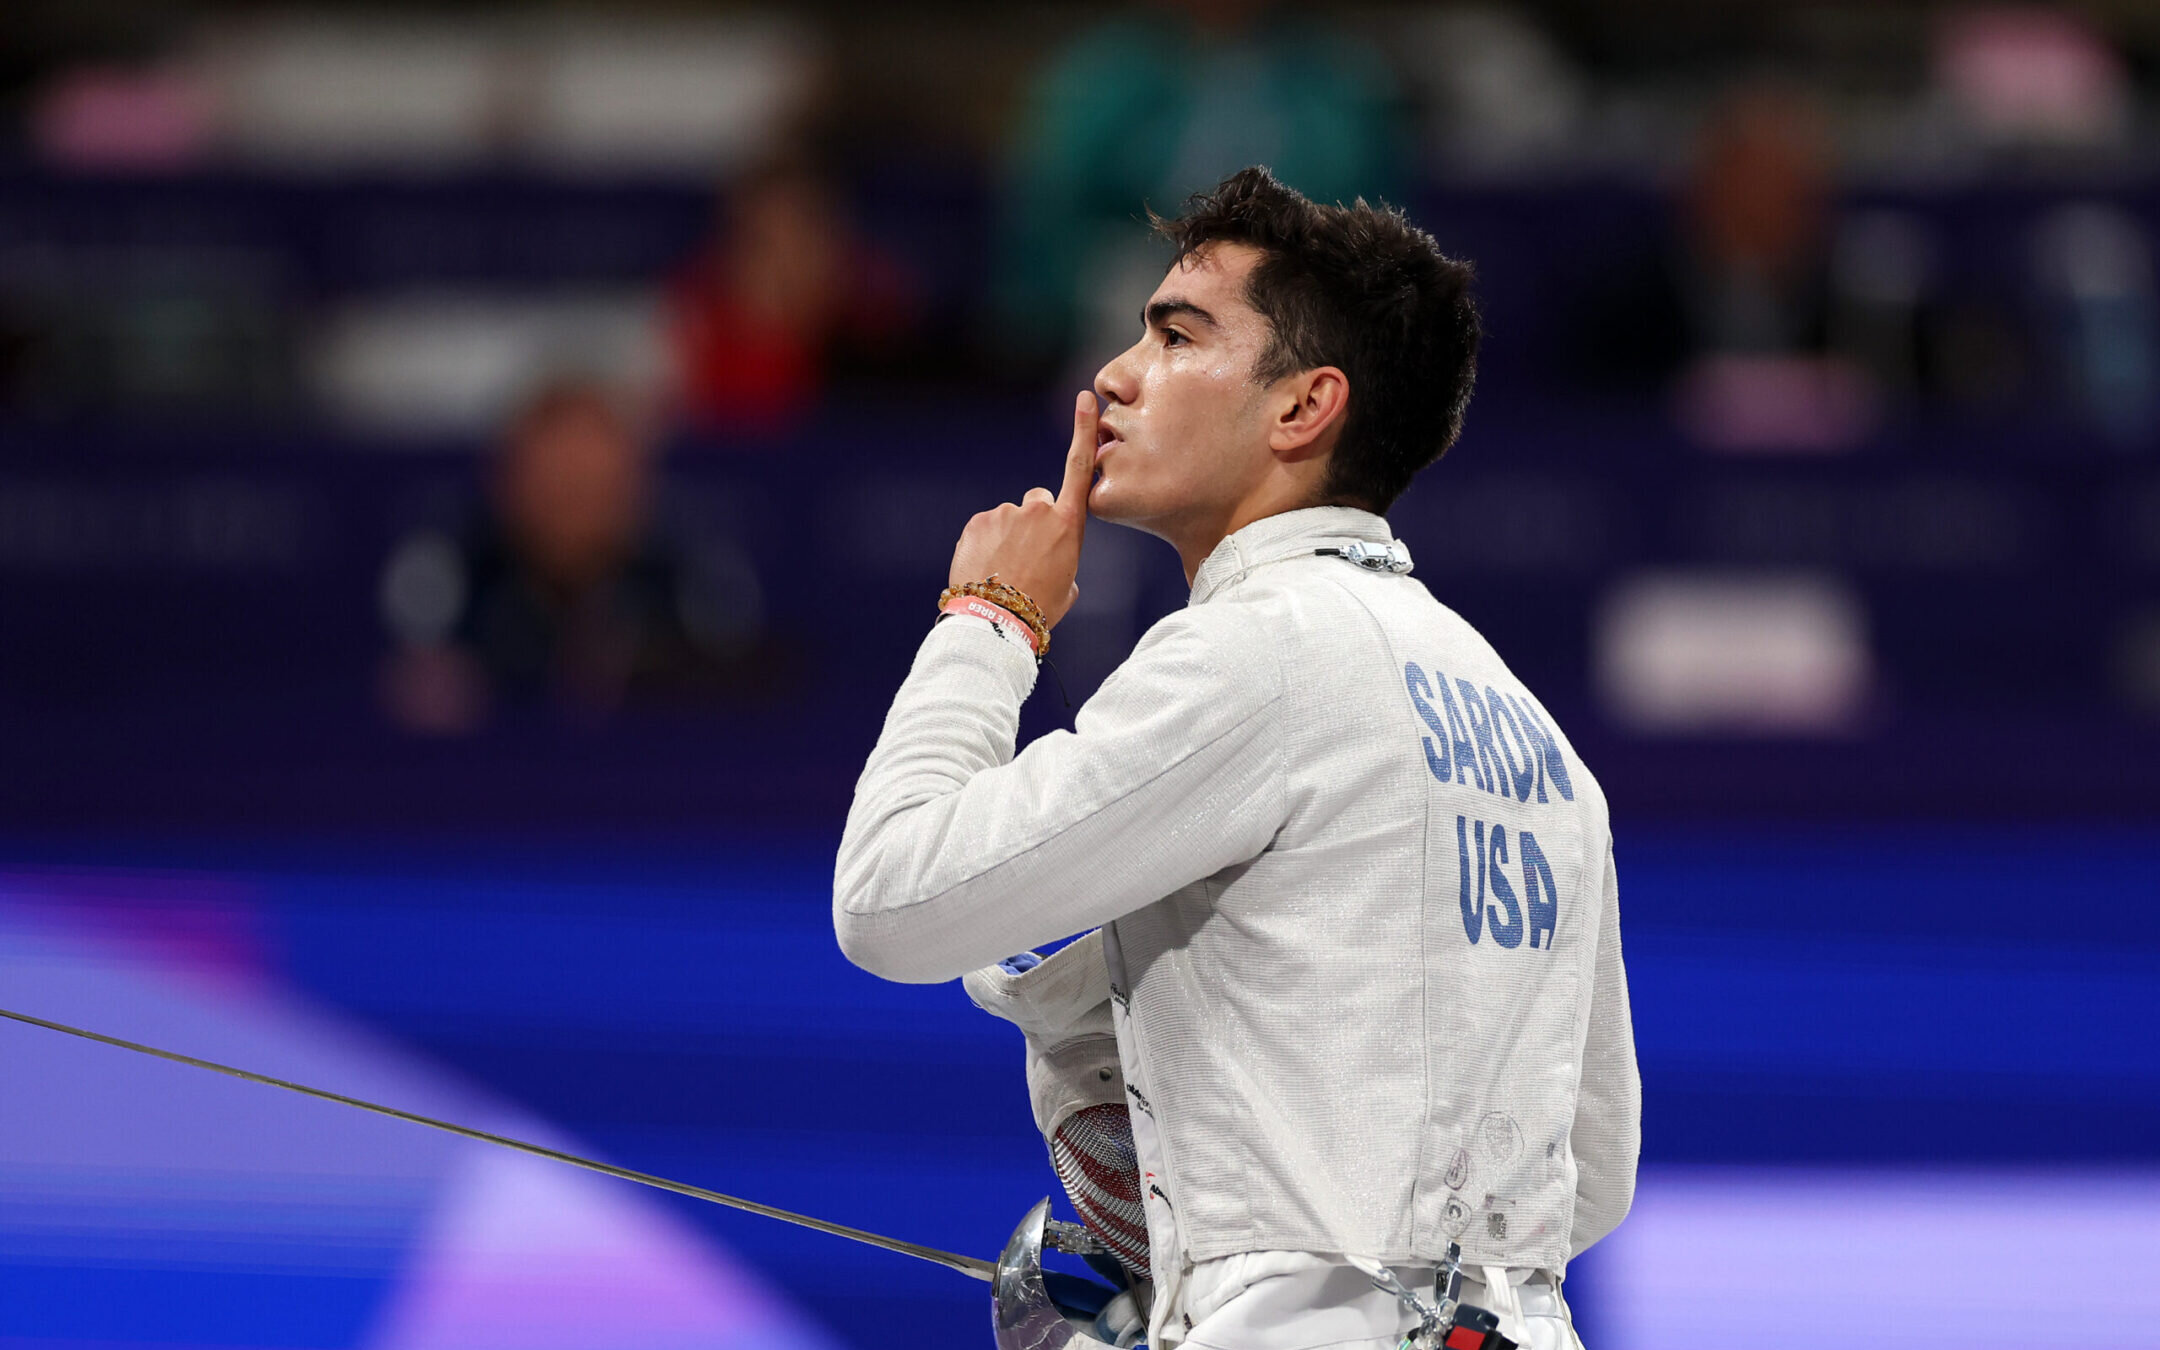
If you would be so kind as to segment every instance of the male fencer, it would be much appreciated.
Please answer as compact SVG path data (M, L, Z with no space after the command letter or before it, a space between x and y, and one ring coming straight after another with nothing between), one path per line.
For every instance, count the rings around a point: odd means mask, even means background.
M1470 1273L1461 1297L1500 1315L1502 1332L1536 1350L1578 1346L1559 1284L1568 1261L1617 1225L1633 1197L1640 1109L1605 796L1554 720L1476 631L1428 592L1382 513L1456 439L1473 379L1479 329L1465 266L1391 208L1317 205L1253 168L1157 223L1176 256L1143 313L1144 333L1079 395L1060 491L1040 487L969 520L954 551L948 590L859 780L836 861L834 915L839 944L856 964L893 981L966 980L976 1002L1022 1026L1035 1116L1084 1215L1153 1291L1147 1342L1158 1350L1393 1350L1415 1319L1375 1275L1427 1289L1451 1239ZM1177 550L1191 587L1188 605L1154 625L1075 718L1015 754L1016 722L1056 623L1070 608L1088 514L1156 535ZM1042 960L1031 949L1085 933Z

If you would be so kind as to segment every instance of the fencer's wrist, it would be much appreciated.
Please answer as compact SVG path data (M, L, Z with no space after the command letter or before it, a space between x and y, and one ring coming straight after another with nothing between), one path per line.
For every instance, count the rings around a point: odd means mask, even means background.
M1050 640L1051 621L1027 592L1002 580L995 571L980 581L957 582L947 587L937 599L941 612L950 602L963 597L972 597L1000 610L1023 625L1030 636L1029 646L1039 663L1046 654Z
M963 615L987 621L1001 637L1022 647L1032 656L1040 658L1035 631L1008 609L977 596L963 594L952 596L941 605L941 616Z

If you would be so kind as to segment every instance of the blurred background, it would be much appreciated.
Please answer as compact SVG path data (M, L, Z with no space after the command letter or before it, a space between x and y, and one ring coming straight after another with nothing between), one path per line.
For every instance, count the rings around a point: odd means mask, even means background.
M1070 393L1125 344L1166 259L1140 221L1254 161L1318 199L1386 198L1476 265L1489 334L1464 440L1388 514L1432 592L1483 630L1558 716L1611 795L1646 1109L1637 1213L1568 1280L1591 1349L1818 1346L1833 1327L1907 1346L2032 1345L2034 1317L2091 1347L2149 1346L2160 1311L2160 115L2160 9L2127 0L2056 6L1604 0L1491 5L410 4L17 0L0 21L0 1004L603 1155L614 1162L985 1257L1054 1181L1024 1104L1018 1039L948 988L887 987L840 959L828 923L831 858L852 789L969 514L1056 478ZM986 1289L934 1267L10 1024L0 1027L0 1347L987 1346ZM1022 738L1059 726L1186 588L1166 545L1100 525Z

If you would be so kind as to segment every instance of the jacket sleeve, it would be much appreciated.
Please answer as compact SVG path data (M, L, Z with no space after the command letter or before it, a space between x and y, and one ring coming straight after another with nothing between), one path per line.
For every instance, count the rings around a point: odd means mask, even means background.
M858 783L835 863L834 922L841 949L855 964L890 980L926 983L951 980L1004 957L1103 924L1264 850L1285 816L1278 662L1263 630L1228 604L1178 610L1155 626L1080 710L1074 731L1048 732L1014 757L1019 708L1035 677L1034 659L977 620L937 623L926 636Z
M1632 1204L1640 1142L1641 1093L1620 937L1616 872L1610 850L1606 864L1592 997L1577 1108L1570 1136L1579 1171L1569 1253L1573 1258L1614 1230Z

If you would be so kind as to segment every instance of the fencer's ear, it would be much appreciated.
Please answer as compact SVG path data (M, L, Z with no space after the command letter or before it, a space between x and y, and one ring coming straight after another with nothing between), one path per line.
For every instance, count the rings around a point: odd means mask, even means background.
M1270 445L1278 459L1294 462L1310 459L1330 451L1346 416L1350 393L1347 377L1338 367L1324 366L1286 376L1273 394L1275 419L1270 429Z

